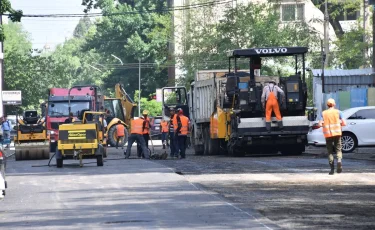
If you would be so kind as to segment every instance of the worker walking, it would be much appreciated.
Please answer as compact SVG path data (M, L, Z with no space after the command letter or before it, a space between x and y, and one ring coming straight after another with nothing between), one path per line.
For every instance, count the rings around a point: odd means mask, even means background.
M174 157L175 155L176 150L176 146L174 134L175 131L174 126L174 120L177 115L175 114L175 110L174 108L170 108L170 115L169 126L169 130L170 148L171 152L170 153L170 157Z
M118 149L119 142L121 141L121 146L123 150L124 141L125 131L125 127L121 122L119 119L117 126L116 124L116 128L117 139L116 144L116 149Z
M183 110L180 108L179 107L177 118L176 116L177 128L175 125L175 137L177 137L177 147L178 145L177 152L177 158L178 156L178 150L180 153L181 160L185 158L186 142L189 129L189 119L185 116L183 114Z
M169 131L168 122L163 119L162 120L160 124L161 136L163 147L164 150L166 147L166 142L168 131Z
M131 148L134 142L137 141L137 145L141 148L142 153L143 153L145 158L148 159L150 158L149 153L148 153L145 141L143 137L143 126L144 120L142 119L131 120L131 126L130 133L128 140L128 145L125 154L125 159L127 159L130 157L131 153Z
M345 120L343 119L342 114L339 110L335 109L335 100L331 98L327 100L328 109L322 112L321 118L319 122L319 126L323 127L323 133L325 137L326 141L326 145L328 153L328 157L330 168L329 176L334 174L334 163L333 150L334 148L337 155L337 173L342 173L342 145L341 141L342 131L341 126L345 126L346 124Z
M261 101L264 109L265 109L266 123L266 129L269 133L271 130L271 119L272 111L275 113L278 124L279 129L283 131L283 125L279 107L278 101L277 97L279 92L281 94L283 103L285 102L285 94L283 90L278 86L277 86L275 81L271 80L268 85L264 87L263 92L261 97Z

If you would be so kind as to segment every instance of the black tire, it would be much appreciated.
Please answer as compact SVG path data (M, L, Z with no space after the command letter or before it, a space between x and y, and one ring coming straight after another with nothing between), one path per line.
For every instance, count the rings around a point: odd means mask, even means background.
M219 154L219 150L220 144L218 139L211 139L210 135L208 135L208 151L209 155L217 155Z
M351 133L343 133L342 136L341 140L342 144L342 152L345 153L349 153L354 151L358 144L358 143L357 139L355 135Z
M117 138L116 129L116 125L112 125L109 130L108 133L107 139L109 144L111 147L115 147L116 146ZM128 139L128 132L125 126L124 132L125 130L124 142L123 146L125 145ZM119 144L120 146L120 143Z
M15 153L15 160L18 161L22 160L22 152L18 150L16 150Z
M56 159L56 164L57 168L62 168L63 166L63 159Z
M203 144L204 148L204 155L209 155L209 133L208 128L204 127L203 128L202 133L204 145Z
M103 162L103 155L98 155L96 156L97 160L97 166L103 166L104 165Z

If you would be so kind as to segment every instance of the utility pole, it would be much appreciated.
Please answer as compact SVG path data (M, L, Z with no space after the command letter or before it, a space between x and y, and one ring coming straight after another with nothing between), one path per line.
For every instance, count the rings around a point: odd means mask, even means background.
M2 98L2 94L4 83L4 47L4 41L1 41L0 58L0 116L1 116L5 115L5 111ZM2 17L4 12L0 12L0 25L3 26L3 22ZM0 0L0 6L3 4L2 0Z
M363 64L366 65L367 54L368 48L367 50L367 45L366 30L367 14L367 0L363 0L363 33L364 31L363 36L363 43L366 44L363 50Z
M322 63L321 79L322 85L322 93L325 93L325 85L324 76L325 78L324 73L325 66L326 54L324 52L323 44L323 40L321 40L321 47Z
M375 5L373 5L373 10L372 21L372 25L373 41L373 48L372 46L373 50L373 54L372 67L374 73L375 71L375 57L374 53L375 49L375 12L374 14L375 9Z
M140 109L141 93L141 58L139 58L139 86L138 101L138 114L139 118L141 116Z
M170 38L168 42L168 61L170 62L169 65L170 65L168 68L168 85L173 85L174 87L175 81L175 61L176 63L175 56L175 50L174 27L174 11L172 11L171 14L171 29ZM174 0L167 0L167 4L168 8L173 8L174 6Z
M325 0L325 4L324 21L324 43L325 61L325 67L328 67L329 53L329 22L328 5L328 0Z

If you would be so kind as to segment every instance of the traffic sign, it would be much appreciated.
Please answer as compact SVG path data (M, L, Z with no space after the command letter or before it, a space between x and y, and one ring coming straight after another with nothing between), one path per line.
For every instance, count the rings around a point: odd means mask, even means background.
M2 91L2 100L4 105L21 105L22 103L22 95L21 91Z

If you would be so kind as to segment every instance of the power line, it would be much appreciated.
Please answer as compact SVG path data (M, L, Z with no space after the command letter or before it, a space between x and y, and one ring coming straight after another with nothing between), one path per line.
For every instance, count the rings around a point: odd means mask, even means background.
M161 13L165 12L178 11L191 9L200 8L208 6L220 5L223 4L232 3L232 0L227 0L223 1L213 1L204 3L187 5L186 6L172 7L159 10L151 10L131 11L116 13L102 14L104 13L97 13L75 14L25 14L21 16L24 18L65 18L86 17L98 17L103 16L107 17L111 16L132 15L136 14L153 13ZM12 16L12 14L3 14L7 16Z

